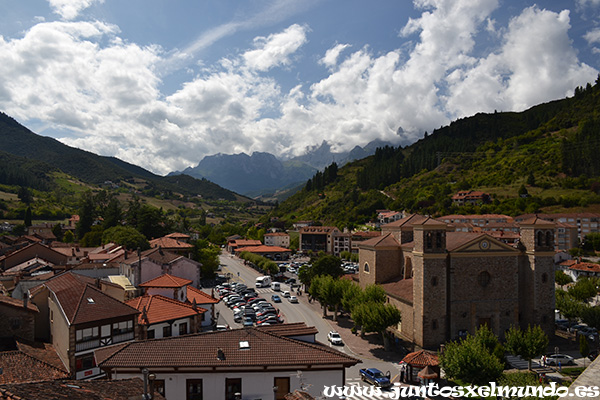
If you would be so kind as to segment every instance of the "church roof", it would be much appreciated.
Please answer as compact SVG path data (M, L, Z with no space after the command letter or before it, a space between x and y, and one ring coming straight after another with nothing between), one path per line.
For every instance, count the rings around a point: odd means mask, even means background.
M394 236L390 233L384 235L372 238L364 241L360 243L360 246L385 247L390 247L394 246L396 247L400 247L400 244Z

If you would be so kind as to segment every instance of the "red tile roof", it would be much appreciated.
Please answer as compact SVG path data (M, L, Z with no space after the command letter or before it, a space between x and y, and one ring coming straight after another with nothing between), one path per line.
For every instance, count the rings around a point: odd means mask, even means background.
M7 296L0 295L0 303L11 306L17 308L24 309L24 303L22 299L17 299ZM39 311L38 307L30 302L28 302L27 307L27 311L39 312Z
M194 247L193 245L179 240L168 237L163 237L161 238L154 239L150 241L150 246L153 248L157 247L161 247L164 249L172 249L181 250L190 249Z
M308 335L316 335L319 331L315 328L317 327L307 326L305 322L299 322L295 323L288 323L265 326L259 326L255 328L261 330L262 330L282 336L287 337L299 336Z
M428 218L428 217L422 215L416 214L412 214L408 216L406 216L406 217L396 221L383 225L383 227L387 228L398 227L409 226L423 222L424 220Z
M92 284L96 280L70 272L66 272L53 278L31 290L35 293L45 286L54 293L70 324L79 324L106 319L138 314L137 310L123 303L104 293ZM103 284L109 284L109 282L103 282Z
M168 274L164 274L145 282L140 284L139 287L166 288L180 288L189 285L193 283L193 281L188 279L178 277Z
M413 279L412 278L408 279L397 279L397 280L381 284L381 286L386 293L390 296L400 300L403 300L411 304L413 303Z
M164 236L167 238L177 239L188 240L190 239L190 236L186 234L175 232Z
M275 253L290 252L291 254L291 250L289 249L276 246L258 245L260 246L251 246L240 248L238 248L234 251L238 252L265 253Z
M32 342L21 339L16 339L16 345L18 350L45 363L62 370L68 371L52 345L48 343Z
M145 295L128 301L125 303L141 312L138 318L139 325L148 325L182 318L191 317L202 314L208 310L185 303L159 295Z
M420 368L424 368L427 366L439 366L439 360L437 354L425 350L421 350L411 353L407 354L402 361L412 366Z
M93 380L89 381L79 380L34 382L30 383L12 384L8 384L0 386L0 400L35 400L46 399L93 400L127 400L142 399L143 389L143 381L137 377L133 379L117 380ZM155 392L154 397L155 400L165 400L163 396Z
M582 263L578 263L570 266L569 269L578 271L587 272L600 273L600 266L599 264L583 262Z
M189 302L191 303L195 300L197 305L208 304L215 304L219 302L219 300L201 290L194 287L188 284L187 289L187 297Z
M52 346L48 344L38 343L31 343L23 341L17 343L18 350L0 352L0 368L2 372L0 375L0 384L30 382L55 379L64 379L69 376L68 372Z
M216 368L282 366L288 366L295 369L303 366L334 365L352 366L361 361L322 344L309 343L287 338L255 328L245 328L223 331L218 331L182 336L127 343L129 344L99 365L103 368L117 367L138 367L142 366L159 368L212 367ZM223 352L225 359L221 360L217 357L219 348ZM248 348L241 348L242 342L247 342Z
M366 246L379 247L400 247L400 243L398 241L391 233L384 234L386 235L376 237L360 242L360 247Z

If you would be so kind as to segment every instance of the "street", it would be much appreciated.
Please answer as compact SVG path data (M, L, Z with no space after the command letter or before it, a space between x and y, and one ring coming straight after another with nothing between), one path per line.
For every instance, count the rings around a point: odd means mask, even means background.
M377 368L385 373L389 371L392 378L399 373L398 363L388 362L356 356L346 345L340 346L331 345L327 339L328 332L335 329L328 320L324 319L321 313L316 312L305 303L307 294L303 293L299 298L300 302L294 305L280 295L285 290L292 292L289 285L282 283L280 292L276 292L269 288L256 288L256 292L271 303L271 294L278 293L282 299L282 303L273 303L274 307L279 308L285 322L305 322L307 326L314 326L318 331L316 340L346 354L348 354L364 361L347 370L346 377L346 384L353 384L360 383L359 368ZM220 262L223 266L222 274L231 273L231 281L241 281L249 287L255 287L255 279L262 274L250 267L243 265L243 261L229 254L225 253L220 256ZM233 313L225 304L219 303L216 308L219 313L218 324L226 324L233 328L239 328L243 325L233 321Z

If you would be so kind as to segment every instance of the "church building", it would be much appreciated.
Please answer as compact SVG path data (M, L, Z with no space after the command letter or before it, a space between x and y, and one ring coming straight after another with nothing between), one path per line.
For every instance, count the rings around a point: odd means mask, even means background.
M555 301L554 286L554 223L534 217L520 223L520 239L516 246L510 246L482 232L454 232L450 225L430 217L414 214L382 227L382 236L362 242L359 248L359 281L361 286L378 283L386 290L388 301L401 310L402 320L396 329L399 336L421 347L435 349L447 341L462 337L469 333L474 334L478 327L485 324L501 339L511 326L540 325L548 335L553 334Z

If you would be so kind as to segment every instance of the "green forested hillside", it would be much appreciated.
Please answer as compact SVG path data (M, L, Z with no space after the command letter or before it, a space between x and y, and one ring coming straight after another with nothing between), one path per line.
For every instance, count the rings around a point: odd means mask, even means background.
M214 199L237 200L242 199L234 193L206 180L200 180L185 176L175 179L156 175L142 168L112 157L105 157L67 146L52 138L40 136L32 132L7 115L0 112L0 141L2 154L0 154L0 184L25 186L41 190L49 190L52 179L47 174L53 171L61 171L87 184L98 185L108 181L115 183L124 182L137 182L140 190L151 196L158 194L167 195L177 193L184 195L200 195L204 198Z
M600 87L597 83L577 88L573 97L539 105L523 112L497 112L490 114L480 114L455 121L448 126L435 130L411 146L394 148L388 147L378 149L374 156L346 165L337 172L337 176L321 187L315 187L314 181L322 178L315 176L303 190L279 205L272 215L288 221L310 219L343 227L365 222L375 216L375 210L385 208L437 215L460 213L500 213L515 215L528 212L548 211L577 207L582 210L600 203L600 125L599 107ZM493 202L485 205L462 207L452 206L451 195L460 190L482 190L492 195Z

